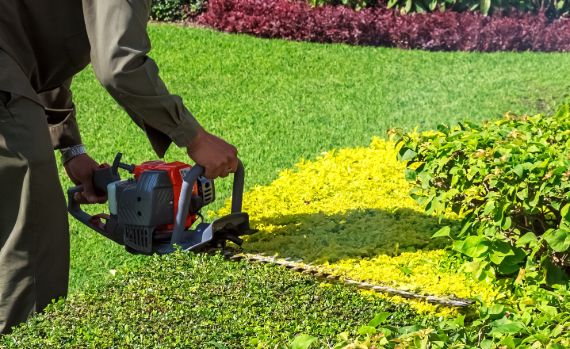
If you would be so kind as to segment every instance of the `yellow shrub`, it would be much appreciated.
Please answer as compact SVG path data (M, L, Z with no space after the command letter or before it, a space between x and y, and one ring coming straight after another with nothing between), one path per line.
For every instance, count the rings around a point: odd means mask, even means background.
M247 238L244 249L250 252L260 252L299 259L309 263L320 264L330 272L361 280L368 280L390 286L437 295L455 295L459 297L481 296L486 300L492 299L497 293L488 285L473 281L457 271L442 248L447 241L430 239L431 235L442 226L437 217L426 215L423 210L409 195L410 186L403 177L404 165L396 160L396 150L393 142L375 138L369 147L346 149L325 153L315 161L302 161L292 169L283 171L275 181L268 186L256 187L244 196L244 210L249 213L252 223L260 232ZM420 306L431 311L433 307Z

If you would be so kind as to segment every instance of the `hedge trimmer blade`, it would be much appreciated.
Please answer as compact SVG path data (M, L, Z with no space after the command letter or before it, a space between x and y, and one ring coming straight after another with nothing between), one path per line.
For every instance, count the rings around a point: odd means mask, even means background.
M292 261L285 259L272 256L266 256L259 254L255 254L236 252L225 250L222 252L228 260L237 261L243 260L252 263L258 263L275 265L284 267L291 270L323 279L330 282L336 282L348 285L354 286L360 289L397 296L409 299L413 299L446 306L451 307L468 307L475 302L470 299L451 297L443 297L417 293L362 281L342 277L328 272L317 266L296 261Z

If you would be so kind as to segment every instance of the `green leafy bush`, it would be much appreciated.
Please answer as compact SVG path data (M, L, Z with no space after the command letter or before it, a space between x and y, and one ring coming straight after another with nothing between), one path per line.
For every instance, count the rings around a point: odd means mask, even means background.
M388 0L384 1L372 0L309 0L309 3L314 6L333 5L342 5L357 9L375 7L380 5L385 6L390 9L397 9L404 14L411 13L425 13L449 10L461 12L468 11L476 11L481 13L485 16L494 13L511 13L516 12L525 13L529 12L534 14L543 13L552 18L556 17L567 16L570 14L570 0L548 0L544 1L532 0L526 0L522 1L514 0Z
M324 342L334 340L339 332L348 331L355 336L358 327L379 312L393 313L390 323L396 326L408 326L420 320L408 306L393 304L378 297L363 295L352 288L339 285L322 284L316 279L278 267L225 261L221 256L194 255L187 253L152 258L149 262L124 271L119 270L107 286L92 290L51 306L45 314L35 317L9 335L0 338L0 348L261 348L289 344L295 335L303 333L321 338Z
M153 0L151 10L151 19L159 21L168 21L168 22L184 20L195 16L204 11L208 0Z
M182 8L185 1L183 0L153 0L151 10L151 17L153 20L164 21L175 21L183 19L184 14Z
M557 287L554 293L535 286L522 289L518 296L520 300L518 305L510 306L499 304L480 306L472 317L461 315L451 319L443 319L431 327L420 325L396 328L386 323L385 320L389 314L380 313L367 325L360 327L358 337L352 337L346 334L340 338L335 348L479 348L490 349L494 348L511 349L540 348L561 349L570 347L570 293L566 287Z
M438 10L443 11L448 9L456 11L478 11L485 15L498 12L511 11L538 13L544 12L551 17L567 16L570 12L570 2L567 0L549 0L545 1L529 0L522 1L512 0L387 0L387 7L400 9L404 13L410 13L414 12L419 13L432 12Z
M309 4L313 6L323 6L327 5L338 6L344 6L356 9L360 9L374 7L377 5L378 1L376 0L308 0Z
M399 158L407 162L406 177L415 184L411 194L428 212L443 213L451 210L463 217L461 231L454 231L447 226L433 236L451 236L454 240L453 249L473 259L469 269L479 278L491 277L496 272L505 275L516 273L520 268L538 262L544 273L544 282L551 284L564 282L567 278L565 271L569 271L570 231L570 115L568 105L563 105L553 116L517 116L508 114L501 120L478 125L467 123L454 127L440 126L437 132L400 134Z

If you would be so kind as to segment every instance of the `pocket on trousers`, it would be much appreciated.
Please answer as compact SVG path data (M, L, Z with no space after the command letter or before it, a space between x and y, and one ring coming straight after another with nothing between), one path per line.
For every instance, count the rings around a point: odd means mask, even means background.
M0 124L7 122L12 121L14 118L12 114L9 109L9 104L12 99L12 95L10 92L4 91L0 91Z

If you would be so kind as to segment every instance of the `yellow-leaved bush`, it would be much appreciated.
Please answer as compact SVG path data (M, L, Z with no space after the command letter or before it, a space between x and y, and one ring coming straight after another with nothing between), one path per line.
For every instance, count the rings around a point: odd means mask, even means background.
M453 261L443 249L447 241L430 238L445 222L440 222L437 217L426 215L423 210L409 195L410 186L403 176L404 164L397 161L395 143L375 137L369 147L350 148L325 153L314 161L301 161L292 169L283 171L271 185L256 187L244 195L244 211L249 213L252 224L259 232L246 238L243 248L247 251L287 257L318 265L329 272L351 278L434 295L454 295L458 297L481 297L485 302L493 299L499 294L489 284L473 280L458 270L458 263ZM435 307L412 301L418 310L434 311ZM220 214L228 212L227 205Z

